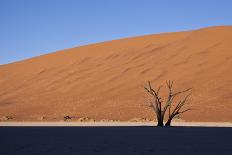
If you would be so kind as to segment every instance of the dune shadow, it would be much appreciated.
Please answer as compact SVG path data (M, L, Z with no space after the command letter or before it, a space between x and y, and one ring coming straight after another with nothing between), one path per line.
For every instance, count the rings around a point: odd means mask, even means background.
M0 143L1 149L0 153L5 155L10 154L118 154L174 154L178 155L185 154L191 155L192 154L230 154L232 151L232 145L231 141L232 137L232 128L196 127L168 127L164 128L158 127L147 127L141 126L143 127L0 127L0 133L1 139Z

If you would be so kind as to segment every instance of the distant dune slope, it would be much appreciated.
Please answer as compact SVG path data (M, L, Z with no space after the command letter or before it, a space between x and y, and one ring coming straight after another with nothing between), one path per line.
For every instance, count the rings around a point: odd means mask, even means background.
M136 117L145 117L153 119L154 115L152 111L148 106L149 98L143 88L149 79L154 86L164 85L166 80L174 80L174 86L175 90L179 90L190 87L194 88L191 100L192 110L183 115L181 118L187 121L232 121L232 26L220 26L191 31L170 33L144 36L117 40L84 46L64 50L18 62L0 66L0 116L13 116L18 120L24 120L27 118L36 119L41 116L61 118L66 115L81 117L89 117L97 119L115 119L124 121Z

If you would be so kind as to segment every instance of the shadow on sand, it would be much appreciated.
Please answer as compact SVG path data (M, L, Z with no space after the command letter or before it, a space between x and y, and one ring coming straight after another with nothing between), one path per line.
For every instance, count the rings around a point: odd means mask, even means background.
M210 155L215 154L219 155L226 154L232 154L232 128L196 127L168 127L164 128L156 127L0 127L0 154L2 155L15 154L13 155L22 154L55 154L59 155L64 154L79 154L83 155L94 154L109 155L113 154L117 155L124 154L130 155L139 154L154 154L161 155L165 154L178 155L191 155L208 154Z

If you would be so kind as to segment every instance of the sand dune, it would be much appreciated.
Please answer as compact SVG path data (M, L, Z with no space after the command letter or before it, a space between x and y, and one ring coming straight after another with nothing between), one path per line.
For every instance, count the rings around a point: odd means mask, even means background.
M37 121L40 117L51 118L47 120L58 121L65 115L80 117L89 117L97 120L104 119L109 119L125 121L137 117L143 117L154 119L153 111L147 105L148 97L143 87L149 79L155 86L165 84L165 80L174 80L176 90L192 87L193 91L191 99L191 105L193 110L183 115L182 119L188 121L198 121L227 122L232 121L232 74L231 70L232 66L232 26L220 26L191 31L159 34L117 40L73 48L64 50L18 62L0 66L0 117L12 116L14 121Z

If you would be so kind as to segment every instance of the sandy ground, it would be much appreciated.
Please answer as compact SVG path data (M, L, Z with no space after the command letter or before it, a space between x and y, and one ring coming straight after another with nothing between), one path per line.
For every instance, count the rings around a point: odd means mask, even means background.
M113 120L127 121L132 118L139 117L154 119L154 114L149 105L151 99L143 89L149 79L156 90L159 85L165 85L166 80L174 80L174 91L177 91L188 88L193 88L192 95L188 106L191 106L192 110L183 115L182 119L187 121L202 122L228 122L232 121L232 105L231 101L232 95L232 74L231 70L232 66L232 26L219 26L190 31L149 35L138 37L128 38L95 44L68 49L22 61L0 66L0 118L14 118L10 121L35 121L43 119L42 121L57 121L46 119L47 118L59 118L62 120L64 116L89 117L98 120L104 119ZM167 95L164 86L161 90L161 94L164 99Z
M37 127L42 126L69 126L86 127L84 126L91 127L98 127L100 126L105 127L110 126L114 127L121 126L156 126L157 122L0 122L0 126L39 126ZM173 121L172 126L194 127L232 127L232 123L230 122L174 122Z
M72 155L141 155L215 155L230 155L232 152L232 128L227 128L223 127L219 128L197 127L181 127L169 128L147 127L71 127L0 127L0 138L1 136L0 145L1 146L0 153L2 155L20 155L25 154L36 155L40 154L45 155L59 155L63 154Z

